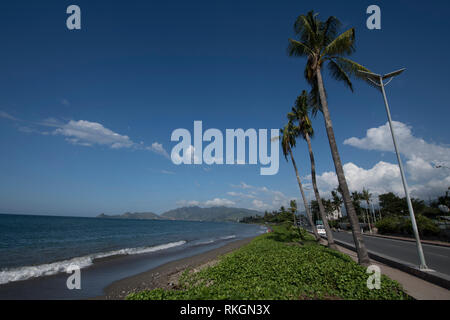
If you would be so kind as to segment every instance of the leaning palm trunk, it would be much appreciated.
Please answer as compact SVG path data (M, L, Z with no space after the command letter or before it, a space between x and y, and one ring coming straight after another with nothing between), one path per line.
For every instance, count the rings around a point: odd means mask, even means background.
M370 233L372 233L372 223L369 211L367 209L365 210L366 212L367 218L368 220L368 224Z
M296 164L292 152L292 151L289 147L289 151L292 162L293 165L296 173L296 176L300 190L305 208L308 221L310 224L312 228L313 233L317 241L321 239L313 222L311 214L306 198L302 185L301 181Z
M359 264L366 266L370 265L370 261L367 250L364 244L361 233L357 215L353 205L343 169L335 138L331 119L328 107L321 71L320 66L317 66L316 77L319 93L320 100L324 117L327 134L334 163L337 177L342 193L344 203L351 226L354 241L358 257Z
M312 149L310 136L306 132L305 136L308 146L311 164L311 170L312 182L315 195L316 199L318 203L320 213L326 233L328 242L328 247L334 249L338 249L334 242L334 238L330 228L323 204L321 200L320 194L317 186L316 177L315 162L314 155Z

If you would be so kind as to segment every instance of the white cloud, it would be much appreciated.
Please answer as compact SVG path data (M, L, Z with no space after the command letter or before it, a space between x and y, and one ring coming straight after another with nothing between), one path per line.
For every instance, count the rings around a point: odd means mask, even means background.
M193 163L198 162L201 160L196 156L195 155L195 147L191 145L190 146L186 148L186 158L189 159L190 163L191 164L195 164ZM175 163L184 163L184 155L182 156L179 155L181 154L174 153L173 152L171 156L172 158L172 162Z
M161 170L160 172L164 174L171 175L175 175L175 172L166 170Z
M0 118L3 118L15 121L16 121L20 120L11 115L5 112L0 110Z
M237 204L235 202L228 199L218 198L214 198L216 199L208 200L203 202L194 200L182 200L177 202L178 207L179 206L192 206L211 207L217 207L222 206L229 207L234 206Z
M235 202L227 199L215 198L216 199L206 201L204 204L207 207L224 206L232 206L236 204Z
M186 207L196 206L200 206L202 204L198 201L192 200L191 201L185 200L181 200L176 202L177 206Z
M128 136L117 133L105 127L101 124L96 122L92 122L85 120L71 120L66 123L64 123L54 118L48 118L38 124L49 127L58 127L53 132L54 135L60 135L65 136L67 141L74 144L84 146L104 145L113 149L130 148L136 148L148 150L170 159L169 155L161 143L155 142L150 146L146 147L142 143L138 144L132 141Z
M262 187L252 186L242 182L240 184L231 186L235 188L242 189L242 192L230 191L226 193L228 196L233 197L232 200L224 198L217 198L205 201L189 200L191 201L186 200L178 201L176 205L183 206L190 206L213 207L217 206L236 207L247 208L262 211L269 211L278 209L282 206L288 207L290 200L295 199L295 197L289 197L279 191L270 189L266 187ZM299 202L300 211L302 206L302 202Z
M66 140L74 144L86 146L99 145L105 145L115 149L132 147L134 144L128 136L118 134L98 123L84 120L75 121L71 120L54 131L54 135L62 135L66 137Z
M236 202L237 201L241 207L246 207L257 210L274 210L278 209L282 206L289 206L290 200L297 200L299 203L299 208L302 209L303 208L302 201L293 197L286 196L283 192L275 190L270 189L264 186L262 187L253 186L245 183L246 182L242 182L237 185L230 185L234 188L245 190L242 192L236 192L232 191L227 193L229 195L237 198Z
M250 189L254 188L254 187L247 184L243 182L239 183L241 184L235 185L231 185L232 187L237 188L246 189Z
M393 121L393 125L400 152L408 159L420 158L428 162L437 163L439 162L450 163L450 148L426 142L425 140L413 136L411 128L404 123ZM388 122L385 125L367 130L365 138L359 138L353 137L345 140L344 144L365 150L387 151L394 152L394 147Z
M143 142L138 144L132 141L128 136L117 133L103 126L102 124L85 120L72 120L65 122L55 118L50 117L41 121L35 122L31 122L26 126L18 126L18 130L24 133L36 133L44 135L60 135L65 137L68 142L76 145L87 146L102 145L107 146L113 149L130 148L143 149L151 151L170 159L170 156L161 143L155 142L150 146L146 147ZM0 110L0 118L3 118L14 121L23 121L5 112ZM43 132L35 127L46 127L57 128L50 132ZM71 103L65 99L60 102L65 105L69 105ZM188 150L193 153L194 150Z
M360 191L364 188L369 189L372 194L377 195L389 192L393 192L403 197L404 191L399 170L398 165L380 161L373 167L369 169L362 168L352 163L348 163L344 165L344 171L350 191ZM446 171L433 168L428 162L422 165L423 159L418 159L415 161L407 161L407 172L414 172L412 175L408 174L409 187L411 196L427 200L443 194L450 185L450 175ZM333 172L326 172L317 176L318 186L324 197L329 196L329 192L338 186L336 174ZM310 179L311 175L305 178Z
M394 127L400 150L405 158L404 163L410 190L412 196L423 199L433 198L441 194L450 186L450 170L443 168L438 170L434 165L438 163L450 164L450 148L426 142L422 139L413 136L411 128L400 122L394 122ZM404 197L404 191L397 163L389 163L381 161L371 168L365 169L353 163L348 163L343 166L348 185L351 191L360 191L365 188L375 195L392 192ZM365 150L374 150L382 152L395 152L388 123L385 125L367 130L366 136L362 138L355 137L345 140L344 144ZM332 172L325 172L317 177L319 189L324 193L328 193L338 185L336 174ZM310 180L311 176L305 177Z
M372 194L381 194L387 192L403 193L403 188L401 182L399 169L397 165L381 161L372 168L370 169L366 169L359 167L353 163L348 163L344 165L344 171L350 191L360 191L364 188L369 189ZM321 192L322 196L326 197L329 192L338 186L338 181L335 172L325 172L317 176L317 180L318 186ZM310 175L305 178L310 180L311 176Z
M255 195L251 194L247 194L239 192L227 192L227 195L235 197L239 197L244 198L254 199L255 197Z
M157 142L154 142L151 146L146 148L146 149L161 155L169 159L170 159L170 157L168 153L163 147L163 145Z
M254 209L262 211L263 210L267 210L271 209L271 206L267 204L260 200L259 200L256 199L252 201L252 204Z

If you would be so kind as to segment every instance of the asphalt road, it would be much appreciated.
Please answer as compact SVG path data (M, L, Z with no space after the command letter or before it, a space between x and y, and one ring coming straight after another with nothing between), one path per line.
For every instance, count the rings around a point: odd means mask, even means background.
M415 265L419 265L419 261L415 242L411 242L389 239L364 236L364 241L368 250L398 259ZM425 257L428 267L436 271L450 276L450 248L432 245L422 244ZM348 243L353 244L353 238L351 233L343 232L332 232L336 240L340 240Z

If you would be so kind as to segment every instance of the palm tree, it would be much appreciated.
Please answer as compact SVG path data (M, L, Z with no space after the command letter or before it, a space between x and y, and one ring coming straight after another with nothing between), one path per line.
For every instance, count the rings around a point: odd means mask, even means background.
M351 28L338 36L340 21L335 17L330 17L324 22L318 19L318 15L311 11L306 15L300 15L294 25L294 31L299 36L299 40L289 39L288 55L292 56L307 57L306 67L304 72L306 79L312 87L312 99L317 109L321 109L324 116L325 125L339 185L342 190L344 202L351 226L359 263L363 265L370 265L370 260L361 235L355 210L353 206L338 149L335 137L322 76L322 67L327 64L332 77L343 82L353 91L353 86L349 76L358 76L357 70L369 71L365 67L345 57L354 52L355 29Z
M297 207L297 203L296 200L291 200L290 203L290 209L293 215L294 228L295 227L297 227L296 218Z
M355 209L355 210L357 217L358 217L362 215L363 221L365 224L366 222L365 217L361 212L360 199L361 201L361 194L357 191L353 191L351 194L352 204Z
M340 193L339 188L337 188L331 192L333 201L332 199L333 209L335 210L339 210L337 211L341 212L342 208L343 201L339 195L338 193Z
M370 212L370 201L372 194L367 189L363 188L363 190L361 194L361 199L365 201L367 205L367 207L366 211L369 221L369 226L370 230L372 230L371 223L371 217L372 219Z
M288 161L288 156L289 154L295 171L297 180L303 201L306 212L307 218L312 228L313 233L317 241L319 241L320 237L318 233L314 223L313 223L311 214L306 198L301 181L295 161L292 152L292 148L296 146L296 137L299 135L294 126L290 120L287 125L281 130L281 140L282 150L285 157L286 161Z
M329 247L337 250L337 248L334 242L334 238L329 225L326 212L317 186L315 164L315 160L311 144L311 138L314 134L311 121L309 117L308 94L305 90L297 99L294 106L288 116L288 120L298 122L298 127L297 127L299 134L307 141L310 158L311 166L311 173L313 188L318 205L320 214L326 233Z

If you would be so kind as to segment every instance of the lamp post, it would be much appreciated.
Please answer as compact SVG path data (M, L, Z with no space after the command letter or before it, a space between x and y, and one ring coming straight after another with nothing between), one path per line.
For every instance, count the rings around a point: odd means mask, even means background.
M312 198L311 195L312 187L304 187L304 191L305 189L308 193L308 203L309 209L312 215L312 211L311 198ZM317 222L313 220L314 225ZM313 215L312 218L314 218Z
M365 76L370 82L376 86L380 87L383 95L387 115L394 146L398 162L407 203L411 219L413 230L415 236L418 254L420 262L419 269L424 270L428 269L426 264L424 255L419 235L416 221L410 197L402 163L396 140L390 111L389 106L386 95L385 88L392 80L396 76L400 75L405 70L404 68L397 71L392 72L385 75L379 75L374 73L362 71L358 71L360 74ZM389 79L386 83L383 81Z

